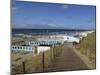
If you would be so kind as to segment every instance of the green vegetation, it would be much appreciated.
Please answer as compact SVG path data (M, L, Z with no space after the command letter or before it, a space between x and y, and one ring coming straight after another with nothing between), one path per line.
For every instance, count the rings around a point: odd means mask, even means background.
M84 40L81 40L80 44L74 46L78 49L76 50L78 50L83 54L87 56L93 65L95 65L96 61L96 33L94 32L95 33L88 34L88 36L84 38L82 39Z

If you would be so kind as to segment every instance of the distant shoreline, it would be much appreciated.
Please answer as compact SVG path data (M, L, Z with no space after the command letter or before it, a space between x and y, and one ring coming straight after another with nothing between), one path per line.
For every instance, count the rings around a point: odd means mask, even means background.
M12 29L12 34L30 34L35 35L48 34L63 34L67 33L67 34L79 32L83 32L90 31L94 31L94 30L80 29Z
M56 28L52 29L47 28L49 29L47 29L43 28L45 29L39 28L41 29L37 28L39 29L35 28L36 29L32 28L12 28L12 30L62 30L75 31L95 31L95 29L54 29Z

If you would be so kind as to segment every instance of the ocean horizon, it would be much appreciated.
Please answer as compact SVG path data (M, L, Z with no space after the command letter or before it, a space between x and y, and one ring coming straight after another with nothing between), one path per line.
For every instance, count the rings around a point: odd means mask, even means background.
M90 29L12 29L12 33L13 35L16 34L23 34L34 35L47 34L61 34L70 33L81 32L86 31L90 31Z

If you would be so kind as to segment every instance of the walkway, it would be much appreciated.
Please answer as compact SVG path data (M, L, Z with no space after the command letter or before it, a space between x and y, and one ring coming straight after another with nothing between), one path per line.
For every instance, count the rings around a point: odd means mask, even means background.
M79 56L75 53L73 48L71 44L67 43L65 43L63 47L63 50L61 54L57 57L56 57L54 62L52 66L51 64L51 68L50 66L47 71L63 71L76 70L80 70L89 69Z

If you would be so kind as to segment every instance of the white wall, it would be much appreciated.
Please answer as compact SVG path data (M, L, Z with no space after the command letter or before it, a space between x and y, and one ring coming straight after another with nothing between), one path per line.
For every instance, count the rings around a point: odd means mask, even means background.
M39 46L37 47L38 53L39 54L41 52L45 51L50 50L50 47L43 46Z

